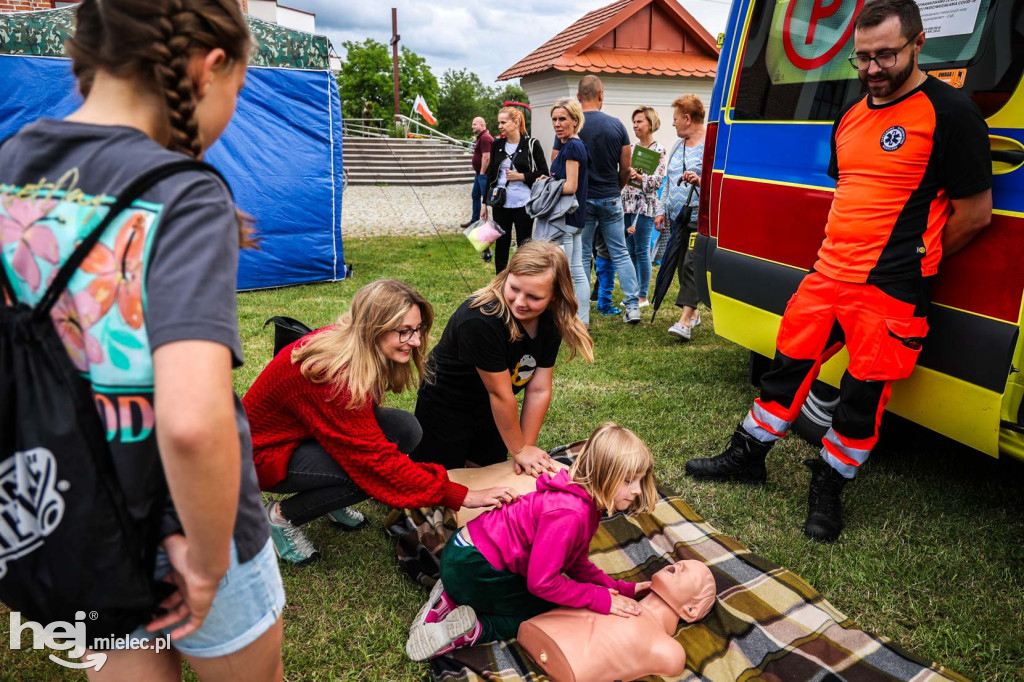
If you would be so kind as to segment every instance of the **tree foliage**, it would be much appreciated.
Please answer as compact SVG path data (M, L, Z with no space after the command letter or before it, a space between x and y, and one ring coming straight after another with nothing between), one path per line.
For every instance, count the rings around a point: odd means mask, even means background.
M442 75L437 113L439 130L451 136L465 139L472 137L471 124L474 117L481 116L488 122L488 129L495 133L498 113L505 101L528 103L528 96L517 84L507 84L497 87L486 86L476 74L466 69L457 70L449 69ZM525 110L527 127L530 125L530 112Z
M406 47L401 47L399 59L400 111L409 117L416 94L422 95L438 121L438 129L451 136L463 139L472 138L471 124L474 117L483 116L492 132L496 131L497 113L506 101L529 103L526 93L516 84L486 86L477 74L467 69L445 71L439 84L425 59ZM369 38L362 41L346 41L342 44L347 53L337 78L343 113L345 118L362 118L365 103L372 102L373 117L390 121L393 110L392 64L390 46ZM525 110L528 128L530 124L530 112Z
M343 115L348 118L361 118L365 103L370 101L373 105L374 117L389 120L393 112L393 88L391 52L389 46L369 38L360 42L346 41L342 44L347 53L337 78ZM403 45L400 50L399 61L399 94L401 113L409 115L416 95L421 95L434 113L438 108L438 83L425 59Z

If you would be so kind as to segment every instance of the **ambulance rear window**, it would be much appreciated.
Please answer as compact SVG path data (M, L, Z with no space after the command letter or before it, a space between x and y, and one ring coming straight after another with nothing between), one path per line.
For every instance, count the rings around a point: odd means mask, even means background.
M853 23L865 0L754 0L734 103L734 120L833 121L845 103L865 93L856 70L847 62L853 51ZM1000 109L1018 87L1024 67L1024 3L1007 0L918 0L927 39L919 61L921 68L969 94L987 118Z

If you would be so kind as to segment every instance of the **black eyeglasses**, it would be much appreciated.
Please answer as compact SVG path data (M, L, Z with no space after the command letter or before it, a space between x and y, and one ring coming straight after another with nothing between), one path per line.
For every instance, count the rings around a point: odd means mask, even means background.
M865 71L869 69L872 61L876 63L879 68L884 69L891 68L896 65L898 53L913 42L917 36L906 41L900 48L892 52L883 52L871 57L864 55L855 55L847 58L851 65L858 71Z
M399 343L404 343L409 341L415 334L418 338L422 336L423 328L422 324L414 328L405 328L392 330L398 334Z

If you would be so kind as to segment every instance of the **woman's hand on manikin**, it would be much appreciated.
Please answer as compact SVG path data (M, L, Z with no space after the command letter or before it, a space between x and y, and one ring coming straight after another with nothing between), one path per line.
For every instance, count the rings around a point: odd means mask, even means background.
M504 505L515 501L520 497L520 493L514 488L507 486L499 486L480 490L469 490L463 502L462 507L467 508L494 507L499 508Z
M514 464L514 468L517 475L525 473L531 476L536 477L545 472L558 473L558 467L550 457L547 452L533 445L526 445L518 452L512 454Z

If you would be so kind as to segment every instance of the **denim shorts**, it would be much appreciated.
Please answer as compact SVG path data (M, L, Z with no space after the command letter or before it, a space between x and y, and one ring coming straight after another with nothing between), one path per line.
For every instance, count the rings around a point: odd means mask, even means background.
M285 603L285 595L274 549L270 540L250 561L239 565L235 544L232 539L230 567L221 582L207 617L199 629L183 638L171 641L173 647L182 654L199 658L213 658L237 652L253 642L268 630L281 616ZM131 633L130 637L138 639L150 639L168 635L178 625L172 625L152 633L146 631L144 624ZM169 572L170 564L166 554L160 549L157 558L155 575L159 580Z

